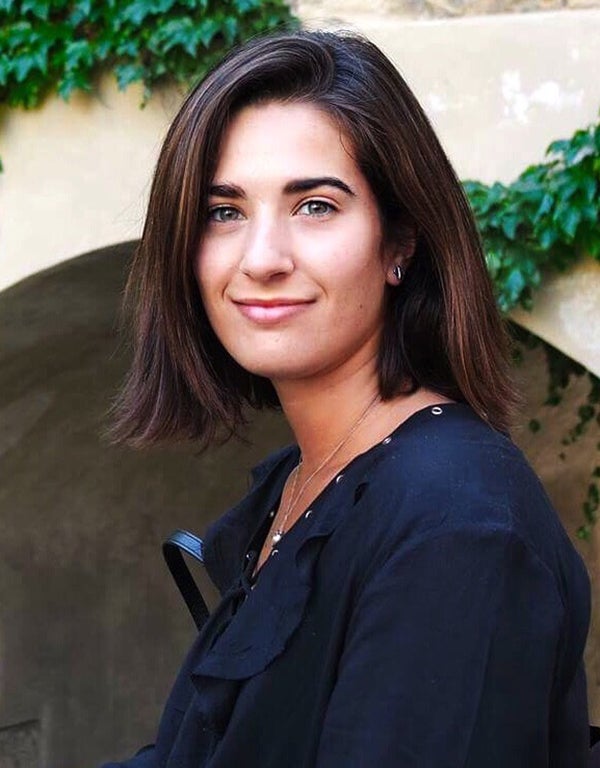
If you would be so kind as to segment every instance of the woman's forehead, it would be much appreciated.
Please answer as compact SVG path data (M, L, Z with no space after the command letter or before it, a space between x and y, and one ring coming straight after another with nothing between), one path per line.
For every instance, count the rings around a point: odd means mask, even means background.
M296 102L292 103L270 102L245 107L234 117L223 138L213 183L251 183L259 180L282 184L292 179L308 177L341 176L353 179L355 184L363 178L351 151L351 141L341 130L337 122L322 109L312 103Z

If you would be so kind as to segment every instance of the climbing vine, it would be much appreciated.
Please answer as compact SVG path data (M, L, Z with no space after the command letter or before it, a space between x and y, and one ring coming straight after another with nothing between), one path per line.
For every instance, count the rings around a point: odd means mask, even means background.
M495 284L499 304L504 313L516 306L532 309L534 292L548 272L563 272L585 253L600 261L600 123L578 131L569 139L552 142L547 151L546 162L529 167L510 186L497 183L488 186L476 181L464 182L481 231L489 270ZM600 379L570 358L532 334L512 325L518 355L523 348L542 346L547 359L548 383L545 405L556 406L561 403L565 391L573 377L588 376L590 386L586 401L578 407L574 424L562 440L559 457L564 460L565 450L587 431L594 422L600 426ZM600 452L582 506L585 521L577 531L581 538L588 538L600 512ZM528 425L533 432L539 431L543 425L532 419Z
M134 82L143 82L146 100L152 89L162 82L173 81L187 85L200 77L231 47L261 32L295 22L285 0L101 0L0 0L0 102L13 107L34 108L54 91L66 99L75 91L91 91L98 71L111 71L122 90Z
M546 162L528 167L512 184L506 185L497 182L489 186L476 181L467 181L464 185L476 217L484 243L489 271L496 286L499 305L505 313L517 305L530 310L533 304L533 292L541 283L545 272L565 272L584 252L600 261L600 122L582 130L578 130L570 139L555 141L547 148Z

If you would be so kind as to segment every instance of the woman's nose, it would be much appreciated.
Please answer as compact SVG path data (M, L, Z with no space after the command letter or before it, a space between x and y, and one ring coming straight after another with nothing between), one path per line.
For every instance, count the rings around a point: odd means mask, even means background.
M247 234L239 267L242 272L256 280L269 280L276 276L290 274L294 268L289 235L286 225L278 219L265 216L252 222L247 229Z

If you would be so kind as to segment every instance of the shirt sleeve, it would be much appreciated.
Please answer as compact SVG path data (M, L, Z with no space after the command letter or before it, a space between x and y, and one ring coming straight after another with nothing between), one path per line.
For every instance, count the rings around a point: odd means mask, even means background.
M553 576L520 539L504 531L456 531L430 536L409 546L401 544L367 580L355 604L339 664L337 678L325 716L316 762L317 768L458 768L507 768L534 768L548 765L548 724L555 666L564 611Z

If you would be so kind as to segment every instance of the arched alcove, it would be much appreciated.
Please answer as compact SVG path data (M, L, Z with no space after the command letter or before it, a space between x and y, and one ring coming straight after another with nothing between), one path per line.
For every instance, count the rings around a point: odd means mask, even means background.
M124 243L80 256L20 282L1 293L0 406L0 686L0 765L81 767L124 756L153 739L159 713L176 670L194 634L193 624L162 561L160 542L177 526L199 531L242 495L247 486L248 469L270 450L288 439L282 421L274 414L264 415L249 432L251 446L232 441L199 457L192 449L137 451L111 446L101 438L108 407L126 367L127 352L117 340L117 317L126 268L134 243Z

